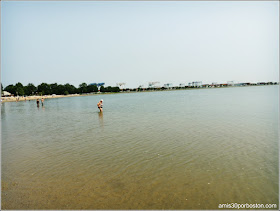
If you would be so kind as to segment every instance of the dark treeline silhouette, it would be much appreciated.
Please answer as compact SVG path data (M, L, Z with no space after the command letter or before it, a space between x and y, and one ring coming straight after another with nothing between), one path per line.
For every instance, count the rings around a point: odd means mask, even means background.
M95 85L89 85L85 83L81 83L78 88L68 83L63 85L55 83L52 84L42 83L36 87L31 82L25 86L18 82L14 85L9 85L3 89L2 84L1 85L1 91L6 91L10 93L15 96L19 95L19 96L42 95L50 95L54 94L58 95L79 94L95 93L98 92L98 87ZM270 85L276 85L280 82L260 82L258 83L248 83L226 84L202 84L199 86L191 86L193 85L185 86L161 87L150 87L146 88L140 87L131 89L127 88L120 90L120 87L113 87L109 86L107 87L101 86L99 91L103 93L108 92L130 92L153 91L157 91L175 89L179 89L202 88L211 88L239 86L247 86Z
M79 94L93 93L98 92L98 87L95 85L89 85L85 83L81 83L77 89L75 86L68 83L63 85L62 84L52 83L53 84L42 83L36 87L34 84L30 83L25 86L24 86L19 82L14 85L12 84L5 87L4 90L5 91L9 92L14 95L24 96L37 95L50 95L54 94L58 95ZM110 87L112 86L104 87L103 86L100 88L100 92L120 92L120 91L119 87Z
M100 91L103 92L120 92L120 91L119 87L113 87L109 86L107 87L101 86Z

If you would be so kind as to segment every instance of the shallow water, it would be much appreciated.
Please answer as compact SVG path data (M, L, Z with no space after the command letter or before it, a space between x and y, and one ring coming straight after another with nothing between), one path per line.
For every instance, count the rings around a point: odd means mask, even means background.
M3 103L1 108L2 134L2 209L218 209L218 205L224 203L249 203L278 204L278 118L279 86L260 86L213 89L202 89L175 91L115 94L50 99L46 99L43 107L37 108L35 101ZM99 114L96 104L100 98L104 98L104 113Z

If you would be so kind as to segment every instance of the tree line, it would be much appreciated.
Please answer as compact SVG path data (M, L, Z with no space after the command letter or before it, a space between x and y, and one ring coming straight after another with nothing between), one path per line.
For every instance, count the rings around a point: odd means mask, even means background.
M50 84L46 83L41 83L41 84L37 86L33 85L35 84L29 83L25 86L21 85L23 84L19 82L14 85L12 84L7 86L3 89L2 85L1 83L1 88L2 92L3 90L8 92L15 96L19 95L20 96L41 95L50 95L54 94L58 95L79 94L93 93L98 92L98 88L96 85L92 85L84 83L81 83L77 89L75 86L68 83L64 84L65 85L61 84L54 83ZM120 92L120 91L119 87L113 87L109 86L107 87L101 86L100 88L100 92Z

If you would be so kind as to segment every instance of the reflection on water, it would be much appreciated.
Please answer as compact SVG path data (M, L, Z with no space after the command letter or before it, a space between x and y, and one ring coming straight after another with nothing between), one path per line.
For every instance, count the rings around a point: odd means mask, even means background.
M99 119L99 123L101 127L104 127L103 120L103 112L98 112Z
M106 111L100 114L96 104L101 96L90 96L54 99L46 101L44 108L37 110L35 102L3 103L1 107L2 137L2 208L11 209L217 209L220 203L278 203L278 86L253 87L210 89L106 95L102 96L106 103Z

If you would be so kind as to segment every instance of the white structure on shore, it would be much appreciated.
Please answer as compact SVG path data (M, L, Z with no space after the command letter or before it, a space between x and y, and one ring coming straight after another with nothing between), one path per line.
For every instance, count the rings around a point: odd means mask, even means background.
M3 97L7 97L11 96L11 93L7 92L8 91L3 91L2 94Z
M234 86L234 81L227 81L227 85L230 86Z
M187 85L189 86L196 87L202 87L202 81L193 81L195 82L191 82Z

